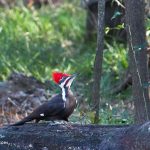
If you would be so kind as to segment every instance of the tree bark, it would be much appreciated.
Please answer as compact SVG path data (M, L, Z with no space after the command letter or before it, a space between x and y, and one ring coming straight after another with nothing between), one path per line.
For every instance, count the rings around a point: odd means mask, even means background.
M98 26L97 43L97 47L95 59L94 66L94 77L93 90L92 94L93 102L93 106L95 113L94 123L98 123L99 121L99 113L100 97L100 84L102 68L103 51L104 43L104 28L105 12L105 0L99 0L98 3Z
M144 5L144 1L142 0L125 0L126 14L126 27L128 39L129 49L129 54L130 64L132 76L133 97L135 108L135 122L139 123L150 120L150 102L148 94L148 66L146 52L147 47L145 25Z
M22 126L12 126L0 128L0 150L150 150L150 122L140 125L121 126L93 125L72 125L72 129L63 124L48 125L47 123L41 123L37 124L29 123Z

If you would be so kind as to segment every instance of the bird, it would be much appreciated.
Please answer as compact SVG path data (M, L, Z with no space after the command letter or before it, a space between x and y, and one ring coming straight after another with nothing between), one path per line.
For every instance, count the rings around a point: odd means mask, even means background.
M74 74L72 75L60 72L53 72L52 75L53 79L56 84L58 84L61 89L61 93L58 94L51 98L52 99L48 101L41 105L37 108L30 114L26 117L22 119L22 120L11 125L12 126L17 126L22 125L33 120L35 120L35 123L37 123L41 120L46 120L51 121L60 120L68 122L68 119L69 117L73 112L77 105L77 101L76 98L71 90L71 86L73 82L77 75L78 74Z

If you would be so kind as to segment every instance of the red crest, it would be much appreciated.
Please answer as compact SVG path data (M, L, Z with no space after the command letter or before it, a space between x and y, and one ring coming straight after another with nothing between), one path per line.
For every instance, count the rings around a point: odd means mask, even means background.
M54 81L54 82L58 84L60 80L64 77L67 77L71 75L69 74L58 72L54 72L52 73L52 77Z

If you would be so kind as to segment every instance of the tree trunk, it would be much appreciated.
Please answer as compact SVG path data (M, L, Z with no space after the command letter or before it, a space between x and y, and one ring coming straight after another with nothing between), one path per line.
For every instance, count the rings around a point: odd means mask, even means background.
M126 27L128 39L129 47L129 53L130 65L132 76L133 97L135 108L135 122L139 123L150 120L150 102L148 94L148 68L146 52L147 47L145 25L144 5L144 1L142 0L127 0L125 1L126 11Z
M95 59L94 66L94 78L93 89L92 96L94 105L93 103L94 108L93 106L95 112L95 116L94 123L98 123L99 121L99 112L100 96L100 84L102 68L103 51L104 43L104 22L105 16L104 18L105 14L105 0L99 0L98 3L98 28L97 43L97 47Z

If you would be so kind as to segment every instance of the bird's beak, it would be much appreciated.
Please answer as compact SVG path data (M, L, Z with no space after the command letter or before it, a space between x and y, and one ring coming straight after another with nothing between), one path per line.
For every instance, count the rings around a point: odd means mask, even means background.
M70 76L71 79L75 79L78 75L78 73L76 73Z

